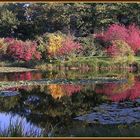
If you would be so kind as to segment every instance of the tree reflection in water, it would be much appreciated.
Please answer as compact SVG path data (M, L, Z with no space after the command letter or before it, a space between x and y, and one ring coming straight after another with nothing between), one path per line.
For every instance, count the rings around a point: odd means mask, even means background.
M73 127L73 123L71 123L74 117L92 112L93 108L107 101L107 100L119 102L119 101L132 100L137 99L140 95L140 83L139 76L135 76L133 73L115 74L117 73L112 74L108 74L104 73L104 74L90 73L83 74L76 72L58 73L53 72L51 73L23 73L19 74L15 80L35 80L45 78L54 78L54 79L62 77L63 78L70 78L75 79L79 77L86 79L99 76L99 77L103 76L102 77L114 75L118 77L123 77L127 78L127 83L108 83L100 84L96 83L78 84L54 84L18 87L6 89L4 90L17 91L21 94L19 96L0 98L0 105L1 103L0 111L9 113L10 111L13 115L17 114L25 118L26 118L27 122L31 122L44 130L49 133L55 128L59 127L60 128L67 129L67 127ZM11 76L9 79L8 75L6 80L13 80ZM2 77L0 79L2 82ZM12 76L12 74L9 75Z
M132 100L132 101L140 97L140 85L139 76L134 77L134 75L133 74L129 74L128 78L128 82L126 83L120 83L122 84L114 83L104 84L97 87L95 91L97 92L95 93L98 93L106 95L109 100L118 102L121 101L128 100Z

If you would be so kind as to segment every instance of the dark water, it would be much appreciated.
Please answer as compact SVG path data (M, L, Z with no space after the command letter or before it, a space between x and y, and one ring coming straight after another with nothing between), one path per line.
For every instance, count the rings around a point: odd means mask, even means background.
M43 130L47 136L69 136L67 137L79 136L140 136L140 124L139 126L140 118L140 77L139 73L133 73L129 71L125 70L117 71L107 71L74 70L68 71L63 71L37 72L14 73L0 74L0 81L4 83L4 81L20 81L29 80L54 79L72 79L87 80L97 78L101 78L95 82L90 82L82 84L78 83L73 83L67 84L65 83L28 86L14 87L10 88L6 88L1 91L0 98L0 124L1 130L6 129L11 121L15 124L20 120L23 124L25 133L31 130L36 130L38 134ZM104 78L115 78L120 79L120 81L114 82L104 82ZM121 79L126 79L122 83Z

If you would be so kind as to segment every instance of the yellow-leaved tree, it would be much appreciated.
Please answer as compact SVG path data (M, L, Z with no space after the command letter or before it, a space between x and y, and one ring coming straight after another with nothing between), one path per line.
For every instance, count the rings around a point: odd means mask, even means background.
M49 55L55 57L57 57L57 53L60 48L62 47L62 43L64 40L64 36L60 34L57 34L53 33L49 35L48 38L48 47L47 45Z

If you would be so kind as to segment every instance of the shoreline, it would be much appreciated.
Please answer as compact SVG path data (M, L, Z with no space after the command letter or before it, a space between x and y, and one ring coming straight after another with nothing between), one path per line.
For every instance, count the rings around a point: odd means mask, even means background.
M28 68L24 67L0 67L0 73L6 73L19 72L23 72L36 71L37 69Z

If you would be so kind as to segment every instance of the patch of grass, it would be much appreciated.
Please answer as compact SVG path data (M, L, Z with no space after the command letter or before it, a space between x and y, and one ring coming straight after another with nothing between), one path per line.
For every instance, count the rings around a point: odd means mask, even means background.
M33 69L22 67L0 67L0 71L1 73L5 73L18 72L28 72L35 71L37 69Z
M8 126L9 127L3 128L5 129L0 128L0 137L39 137L43 135L44 135L42 131L41 133L36 129L30 128L29 130L25 130L25 127L23 123L22 124L22 120L18 121L20 120L16 120L16 121L14 124L12 120L10 120L10 122Z
M20 67L35 68L41 70L47 70L51 68L49 64L51 64L55 66L63 65L70 66L79 66L81 64L86 64L93 67L94 68L98 67L99 66L105 66L116 65L120 66L118 65L123 65L124 63L120 62L122 61L116 62L111 58L104 56L90 56L88 57L76 57L72 59L66 60L60 61L62 60L49 60L51 61L47 60L33 61L28 62L20 61L21 62L16 61L12 62L14 61L0 61L0 67ZM135 56L135 62L139 64L140 64L140 58L139 56Z
M46 126L42 128L38 127L35 128L33 125L29 125L25 127L25 124L23 120L22 119L18 119L14 121L12 120L12 116L9 123L9 125L7 127L3 128L0 126L0 137L53 137L55 134L56 129L57 131L57 126L61 123L57 123L55 126L45 125Z
M45 71L46 69L47 71L48 65L46 63L43 63L39 64L33 67L36 69Z

